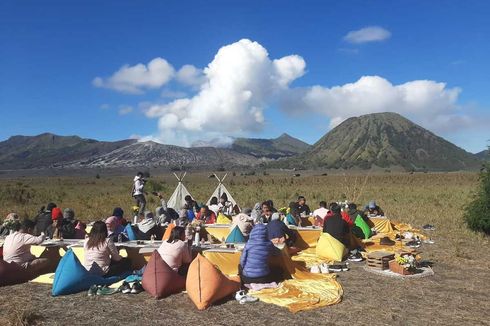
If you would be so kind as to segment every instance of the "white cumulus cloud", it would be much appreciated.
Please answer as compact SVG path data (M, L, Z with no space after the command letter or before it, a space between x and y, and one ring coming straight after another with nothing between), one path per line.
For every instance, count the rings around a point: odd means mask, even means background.
M391 37L391 32L381 27L377 26L368 26L357 30L348 32L344 37L344 40L350 43L358 44L362 43L373 42L377 42L385 40Z
M195 67L195 66L187 64L183 66L177 71L176 76L176 80L181 83L188 86L198 87L204 83L205 81L205 77L203 73L203 70Z
M146 65L140 63L133 66L125 65L123 66L111 76L106 78L96 77L92 82L94 86L99 87L112 89L124 93L139 94L143 93L145 89L153 89L161 87L170 81L173 77L175 73L174 67L164 59L159 57L152 60Z

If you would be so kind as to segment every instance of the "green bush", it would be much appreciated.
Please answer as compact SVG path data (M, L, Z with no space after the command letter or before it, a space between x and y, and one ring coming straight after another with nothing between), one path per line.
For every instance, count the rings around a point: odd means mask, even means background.
M481 172L479 177L480 183L472 201L466 206L464 218L469 228L475 231L483 232L490 235L490 164L486 163Z

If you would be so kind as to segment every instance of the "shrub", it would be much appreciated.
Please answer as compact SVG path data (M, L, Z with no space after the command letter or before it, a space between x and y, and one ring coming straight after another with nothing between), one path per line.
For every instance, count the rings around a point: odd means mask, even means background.
M482 169L479 176L480 183L478 188L474 194L474 198L465 208L464 218L469 228L475 231L482 232L490 235L490 163L486 163Z

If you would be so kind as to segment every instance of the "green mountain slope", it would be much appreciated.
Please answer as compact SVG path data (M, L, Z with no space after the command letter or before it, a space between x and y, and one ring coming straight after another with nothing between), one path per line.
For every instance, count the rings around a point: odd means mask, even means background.
M312 146L285 133L279 137L274 139L271 139L237 138L233 143L231 149L237 152L250 155L257 157L263 157L275 159L283 157L289 157L294 155L303 153Z

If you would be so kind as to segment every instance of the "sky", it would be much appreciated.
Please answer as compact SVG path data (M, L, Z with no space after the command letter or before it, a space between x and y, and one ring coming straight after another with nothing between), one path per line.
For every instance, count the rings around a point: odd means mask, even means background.
M490 23L490 1L484 1L230 1L0 1L0 141L15 135L34 135L46 132L105 140L135 138L185 146L198 143L226 146L236 137L273 138L286 133L312 144L348 117L377 112L397 112L472 153L485 149L490 139Z

